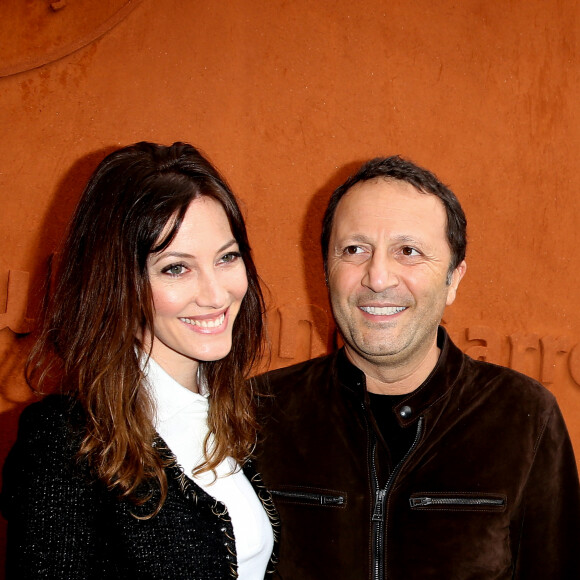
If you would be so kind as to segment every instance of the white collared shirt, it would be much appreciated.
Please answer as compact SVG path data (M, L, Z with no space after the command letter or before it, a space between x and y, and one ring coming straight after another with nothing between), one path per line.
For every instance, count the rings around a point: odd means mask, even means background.
M233 524L240 580L263 580L273 546L273 533L268 517L252 486L234 459L228 458L217 467L217 480L211 471L193 477L192 470L203 462L203 442L209 430L207 420L209 405L207 396L188 390L172 378L160 365L151 358L144 370L156 407L155 428L171 450L186 474L210 495L224 504L227 508Z

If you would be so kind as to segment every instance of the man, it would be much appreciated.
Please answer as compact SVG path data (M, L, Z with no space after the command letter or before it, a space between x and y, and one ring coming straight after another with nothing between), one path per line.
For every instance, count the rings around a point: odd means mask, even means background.
M272 491L282 522L279 573L284 580L535 579L580 579L580 487L571 443L554 397L536 381L508 369L473 360L461 353L439 325L445 306L452 303L465 272L466 220L457 198L433 174L397 156L368 162L332 194L323 222L322 252L333 313L345 346L331 355L272 372L260 379L262 389L271 388L273 396L262 401L263 436L258 449L258 462L268 488Z

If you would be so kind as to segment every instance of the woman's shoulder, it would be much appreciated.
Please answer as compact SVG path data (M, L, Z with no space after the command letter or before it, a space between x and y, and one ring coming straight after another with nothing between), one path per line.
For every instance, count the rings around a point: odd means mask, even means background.
M70 480L71 474L80 474L78 463L76 459L81 439L79 416L79 406L68 398L60 396L49 396L41 401L32 404L25 408L20 417L18 432L16 440L6 459L3 470L3 486L0 505L4 514L16 513L24 498L37 494L47 494L46 488L52 486L58 478Z
M70 397L59 395L48 395L41 400L31 404L23 410L20 417L18 430L17 443L38 445L39 450L49 445L53 445L59 442L70 445L81 431L83 423L83 413L80 404Z

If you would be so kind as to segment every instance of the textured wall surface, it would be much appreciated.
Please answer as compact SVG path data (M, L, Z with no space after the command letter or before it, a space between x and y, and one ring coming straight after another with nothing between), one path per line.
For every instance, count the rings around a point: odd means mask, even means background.
M402 154L436 172L459 195L469 221L468 272L444 320L453 338L469 354L516 368L542 381L558 398L580 457L580 311L578 307L580 186L577 161L580 140L577 44L580 14L574 0L490 1L352 0L234 0L230 2L86 0L34 1L4 0L0 6L0 439L0 463L14 440L18 413L32 399L21 375L49 258L56 249L83 184L100 159L113 148L144 139L168 144L181 139L201 147L224 173L242 200L260 272L270 292L271 366L283 366L326 351L333 337L318 248L319 222L329 193L362 161L377 155Z

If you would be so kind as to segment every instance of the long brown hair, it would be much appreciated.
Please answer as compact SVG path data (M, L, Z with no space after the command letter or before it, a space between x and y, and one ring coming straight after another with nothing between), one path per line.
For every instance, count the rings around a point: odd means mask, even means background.
M190 202L202 196L212 197L222 205L244 261L248 282L248 289L233 328L232 350L223 360L202 363L200 367L207 380L210 401L208 423L215 441L211 449L206 445L205 461L196 471L214 470L228 455L242 463L251 455L257 431L252 383L246 379L262 354L264 303L241 212L234 196L226 182L206 158L190 144L176 143L169 147L143 142L113 152L100 163L85 188L69 227L58 265L55 289L51 294L38 338L27 363L26 374L29 386L42 393L55 379L61 392L79 402L85 412L86 423L79 455L87 460L92 472L111 490L136 503L146 501L137 491L145 480L157 480L161 494L160 508L166 496L167 484L163 462L154 447L153 404L143 383L144 378L139 361L143 347L138 337L148 328L153 335L153 305L147 270L147 256L167 248L178 231ZM169 231L160 239L168 223Z

